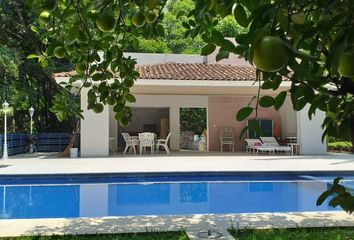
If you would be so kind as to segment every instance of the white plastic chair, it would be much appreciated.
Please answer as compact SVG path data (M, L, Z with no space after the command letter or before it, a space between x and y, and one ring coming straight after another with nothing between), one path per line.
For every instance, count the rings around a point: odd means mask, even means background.
M234 152L234 131L233 127L227 126L229 127L221 127L219 130L219 136L220 142L221 152L223 152L223 145L230 145L230 151Z
M133 137L130 136L129 133L122 133L122 135L126 144L123 154L125 155L127 150L131 147L133 149L134 155L136 154L136 150L135 146L138 146L139 144L139 140L137 138Z
M252 151L254 152L254 149L258 146L262 145L262 143L260 139L245 139L247 145L246 146L246 152L248 153Z
M171 133L169 133L167 137L165 138L167 139L158 139L156 146L157 150L157 154L159 152L159 148L161 147L165 147L164 148L167 154L170 154L170 149L169 151L168 143L170 136Z
M143 149L144 149L146 153L146 147L150 147L151 151L151 154L155 153L154 152L154 148L155 142L154 144L155 134L153 133L139 133L139 151L141 156Z

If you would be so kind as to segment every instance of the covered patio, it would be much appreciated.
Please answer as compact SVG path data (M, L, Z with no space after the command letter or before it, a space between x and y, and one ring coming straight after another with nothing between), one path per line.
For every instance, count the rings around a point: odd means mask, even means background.
M206 130L206 150L210 152L220 152L219 128L227 126L232 127L234 131L234 143L236 152L245 151L245 141L239 137L241 131L255 116L254 112L246 121L236 122L235 114L244 106L255 106L254 96L258 93L258 85L255 85L255 68L240 60L234 64L208 64L208 60L200 56L168 55L164 58L151 58L151 54L136 54L132 56L137 60L140 77L131 89L137 101L130 105L136 113L135 121L129 129L120 127L114 116L113 107L106 106L102 113L96 114L87 109L87 89L83 89L81 93L81 106L83 110L84 120L81 121L81 157L101 157L108 156L112 153L111 149L117 151L119 146L125 145L120 133L127 130L136 134L142 131L154 131L158 138L164 138L167 132L171 133L169 146L172 151L179 151L181 144L181 131L180 112L182 108L205 108L207 113ZM298 142L302 145L302 154L322 154L326 152L326 144L321 142L321 138L323 131L320 126L325 116L323 112L317 111L315 116L309 121L306 107L297 113L293 110L290 96L287 96L282 108L277 112L272 108L258 108L257 118L268 123L268 134L283 140L287 137L296 137ZM277 90L261 90L261 95L277 96L280 92L289 90L291 82L283 81ZM63 75L57 76L58 81L68 80L70 75ZM161 134L161 119L165 119L164 134ZM142 118L141 112L146 112ZM163 109L164 114L160 115Z

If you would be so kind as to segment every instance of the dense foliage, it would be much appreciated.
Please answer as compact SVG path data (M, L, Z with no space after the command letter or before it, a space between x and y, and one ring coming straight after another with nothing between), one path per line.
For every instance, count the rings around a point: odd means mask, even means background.
M290 94L294 109L298 111L308 106L309 119L319 111L327 112L322 127L325 129L322 140L327 136L330 136L354 142L354 6L351 0L333 1L329 0L311 1L300 0L290 1L277 0L273 1L268 0L254 1L246 0L230 1L196 0L196 6L188 15L189 35L201 35L206 44L202 50L203 55L207 55L214 51L217 45L221 47L216 58L219 60L228 57L230 53L238 54L257 67L257 82L261 89L271 89L276 90L284 79L291 80ZM285 100L286 92L281 92L275 97L257 95L252 100L257 99L256 106L246 106L237 113L236 119L240 121L245 120L255 111L257 116L258 106L280 108ZM246 29L246 33L239 33L235 35L236 45L226 39L216 27L220 20L230 15L234 17L239 24ZM335 205L339 205L348 212L352 212L353 198L344 187L338 187L338 181L332 185L335 189L325 196L335 195ZM258 131L260 127L254 126L254 130ZM248 127L242 130L244 134Z
M42 67L37 60L31 59L27 59L27 56L33 53L40 53L44 50L44 46L38 37L31 29L33 23L36 19L29 8L26 8L23 1L9 0L0 2L0 98L1 103L6 99L14 110L14 118L16 126L16 131L29 131L29 115L28 110L32 105L35 109L34 124L35 129L39 131L71 131L71 125L67 122L61 125L50 109L53 97L60 89L56 82L52 79L50 69ZM10 127L10 132L14 129Z
M204 108L181 108L180 111L180 127L181 131L191 131L198 135L202 135L202 133L206 130L207 126L207 116L206 109Z

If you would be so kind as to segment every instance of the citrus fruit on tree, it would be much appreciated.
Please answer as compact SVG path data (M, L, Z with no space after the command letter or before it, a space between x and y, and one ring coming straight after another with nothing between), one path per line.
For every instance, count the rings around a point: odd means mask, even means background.
M145 17L142 12L139 12L135 13L132 17L132 21L133 25L135 25L137 27L142 27L145 23Z
M97 28L104 32L111 32L115 29L116 25L116 20L114 15L110 14L105 14L97 16L95 21Z
M151 23L155 22L157 18L157 14L153 11L150 11L146 13L145 16L146 22Z
M40 13L39 17L39 21L44 24L48 24L49 23L51 19L50 18L50 13L48 11L44 11Z
M256 43L254 47L253 60L254 65L259 69L266 72L275 72L279 70L284 67L287 63L289 56L288 51L281 38L272 36L266 36Z
M157 0L147 0L147 5L150 10L151 10L155 9L157 4Z
M65 54L65 49L61 46L59 46L55 48L54 51L54 55L58 58L64 58Z
M291 15L291 20L294 24L303 25L305 22L306 18L306 14L304 12L300 12L298 13L294 13L296 14Z
M349 77L354 77L354 51L350 52L344 52L340 57L339 62L339 66L338 71L342 76Z
M56 8L57 2L56 4L56 0L45 0L43 1L42 2L42 8L47 11L52 11Z
M103 104L99 103L96 103L93 108L93 110L95 113L99 113L103 112L104 108Z
M87 64L83 62L76 64L75 71L76 69L76 72L80 73L84 73L86 70Z

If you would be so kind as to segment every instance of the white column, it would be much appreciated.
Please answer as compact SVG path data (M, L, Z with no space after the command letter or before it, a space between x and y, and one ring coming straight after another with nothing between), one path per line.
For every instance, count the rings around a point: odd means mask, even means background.
M180 107L175 105L170 107L170 130L171 134L170 141L170 146L171 150L175 150L175 151L180 149Z
M116 113L113 110L113 106L110 106L109 109L109 138L113 138L116 139L112 142L113 146L112 147L116 150L117 150L118 142L117 144L118 130L118 122L115 118Z
M98 114L92 111L87 109L87 93L88 89L84 88L81 93L81 108L83 112L84 119L81 120L81 132L80 136L81 148L81 157L103 157L109 155L109 107L105 106L103 112Z
M107 184L101 184L97 185L80 185L80 217L99 217L108 216L108 205L109 185Z
M297 130L297 119L296 112L293 108L293 106L290 97L288 96L285 101L282 107L281 107L279 111L281 118L281 137L284 138L288 136L296 136Z
M297 119L297 134L298 142L300 142L302 146L302 154L322 154L326 153L326 143L321 141L322 135L324 130L321 127L322 123L325 118L325 113L321 111L317 110L315 115L313 115L310 121L308 115L308 110L311 105L307 105L300 111L298 111L296 115Z

